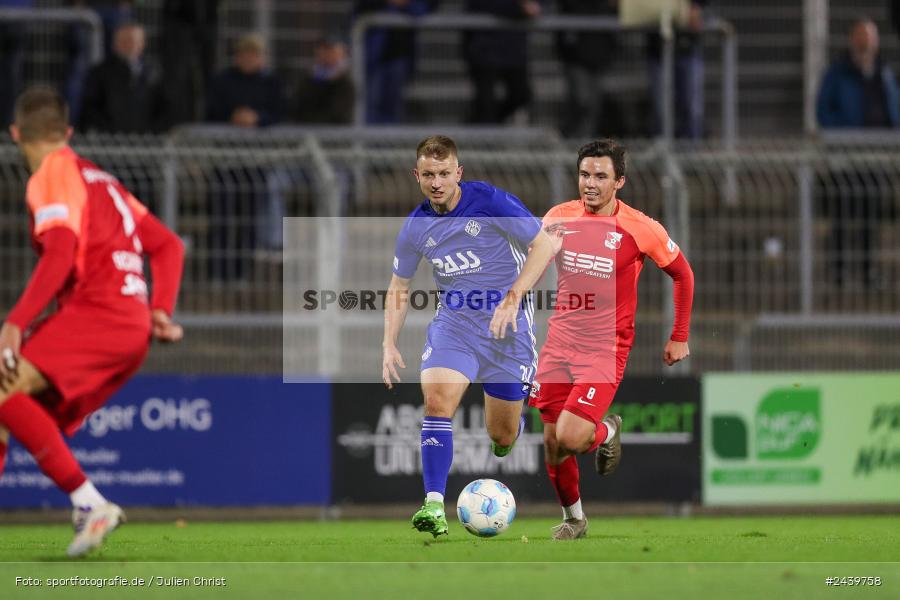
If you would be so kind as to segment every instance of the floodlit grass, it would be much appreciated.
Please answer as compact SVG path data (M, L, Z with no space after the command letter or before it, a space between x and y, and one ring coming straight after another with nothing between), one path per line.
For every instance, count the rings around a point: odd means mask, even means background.
M554 520L518 518L504 535L490 540L475 539L454 522L449 536L434 540L397 521L283 522L243 523L127 524L114 533L102 550L83 561L66 561L64 553L72 533L66 526L0 526L0 597L157 597L401 598L465 598L473 595L518 598L729 598L812 598L833 594L845 597L900 597L900 527L896 516L794 517L633 518L592 519L588 538L571 542L552 542L548 537ZM825 577L881 577L882 586L828 588ZM102 589L66 578L116 578ZM44 583L39 587L17 584L16 577L37 577ZM225 587L193 579L224 578ZM51 578L65 579L53 590ZM143 587L133 587L134 578L143 579Z

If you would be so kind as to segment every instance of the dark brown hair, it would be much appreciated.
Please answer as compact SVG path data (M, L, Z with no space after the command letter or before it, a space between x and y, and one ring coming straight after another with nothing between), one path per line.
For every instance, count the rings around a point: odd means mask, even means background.
M625 176L626 170L626 148L613 140L607 138L594 141L584 145L579 150L576 168L580 170L582 161L585 157L609 157L613 163L614 173L617 179Z
M69 127L68 120L68 108L64 99L53 87L46 85L33 85L21 94L16 101L14 123L19 128L21 141L26 143L38 141L57 141L65 139Z
M421 141L417 147L416 156L416 161L420 157L427 157L439 160L445 160L451 156L458 157L458 152L456 144L452 139L446 136L438 135L430 136Z

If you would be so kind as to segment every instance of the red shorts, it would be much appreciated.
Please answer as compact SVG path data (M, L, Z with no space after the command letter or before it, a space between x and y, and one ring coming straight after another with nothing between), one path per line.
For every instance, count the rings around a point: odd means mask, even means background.
M64 433L71 436L80 428L84 419L101 406L139 369L149 349L150 331L148 324L129 322L99 322L96 313L63 309L38 326L24 342L21 353L51 384L52 388L35 398L42 403Z
M533 384L530 405L539 409L543 423L556 423L562 411L566 410L597 425L603 418L612 402L623 375L630 348L618 349L614 357L609 352L603 356L583 355L545 345L540 354L538 371Z

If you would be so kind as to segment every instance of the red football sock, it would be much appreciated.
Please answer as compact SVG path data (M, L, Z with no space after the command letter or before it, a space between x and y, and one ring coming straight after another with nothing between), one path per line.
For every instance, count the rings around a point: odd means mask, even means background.
M57 425L41 405L31 397L21 393L16 393L7 399L0 407L0 422L32 455L43 472L64 492L69 494L86 481L86 477L65 442Z
M593 443L586 453L590 453L595 451L599 445L601 445L606 439L608 435L609 431L605 423L599 423L595 432L595 439Z
M557 465L553 465L546 463L547 470L551 483L556 491L560 502L561 506L570 506L580 499L579 486L579 470L577 461L575 456L570 456Z

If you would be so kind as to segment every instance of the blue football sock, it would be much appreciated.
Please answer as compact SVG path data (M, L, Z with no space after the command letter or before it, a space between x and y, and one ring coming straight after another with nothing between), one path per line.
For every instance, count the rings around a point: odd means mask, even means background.
M425 416L421 433L421 451L425 493L436 492L444 496L448 476L453 457L452 423L450 418Z

